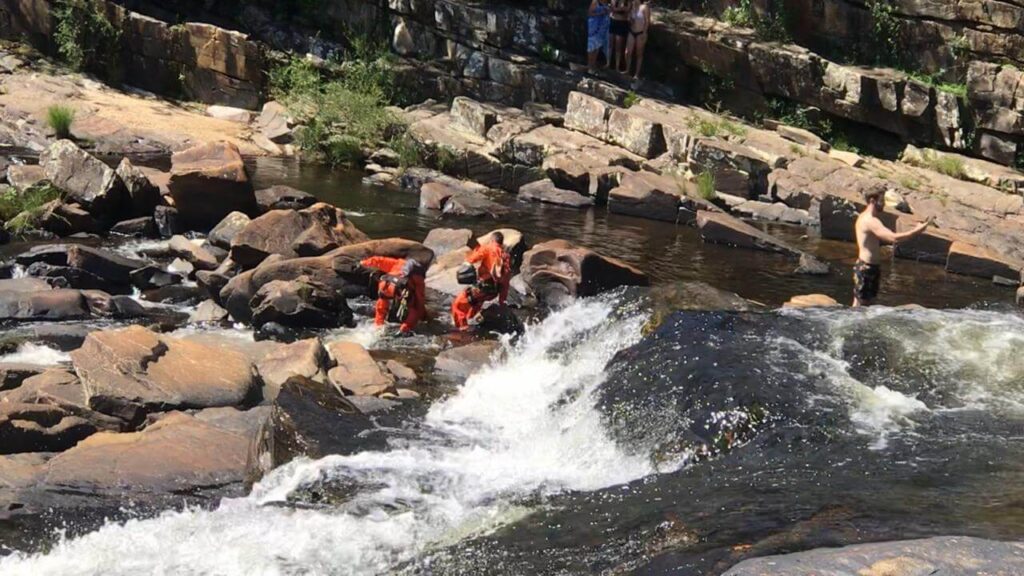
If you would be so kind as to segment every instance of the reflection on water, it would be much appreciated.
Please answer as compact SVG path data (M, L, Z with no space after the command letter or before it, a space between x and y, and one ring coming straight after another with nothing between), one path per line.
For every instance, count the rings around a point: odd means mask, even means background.
M844 303L851 299L851 268L856 255L852 244L821 240L814 231L779 225L770 228L776 235L831 262L834 272L824 278L793 274L796 263L784 256L703 244L696 229L607 213L603 207L581 211L534 203L523 204L508 196L513 211L498 221L487 219L443 218L435 211L419 210L417 195L404 191L362 185L362 173L337 171L284 159L260 158L249 161L258 188L282 183L310 192L323 200L363 215L351 217L363 231L374 237L401 236L421 241L433 227L467 227L482 233L500 225L516 228L527 234L531 243L562 237L632 264L650 274L655 282L698 279L772 306L780 304L796 293L825 293ZM1013 294L982 280L946 274L941 267L900 260L883 265L882 303L894 305L916 303L930 307L961 307L986 302L1009 302Z

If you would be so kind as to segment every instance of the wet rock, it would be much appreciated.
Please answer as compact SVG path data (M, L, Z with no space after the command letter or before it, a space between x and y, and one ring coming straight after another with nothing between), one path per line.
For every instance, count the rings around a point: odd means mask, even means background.
M806 295L801 295L793 296L790 300L783 304L783 308L807 308L830 307L837 307L842 305L834 299L824 294L810 294Z
M60 236L70 236L82 233L90 234L100 231L102 227L93 215L76 203L70 204L55 200L43 206L41 214L38 218L37 224L38 228Z
M701 281L683 281L670 284L659 285L651 289L650 296L655 317L663 318L672 313L683 310L692 311L756 311L764 309L763 305L742 297L735 293L723 290Z
M91 412L83 389L76 375L62 368L50 368L40 367L39 372L26 379L19 388L7 392L0 396L0 403L7 402L26 404L45 404L59 406L70 412ZM117 422L119 426L124 423Z
M996 276L1019 279L1024 264L1002 256L988 249L959 241L955 241L950 246L945 270L948 272L990 279Z
M197 229L209 229L234 210L253 215L258 211L254 192L238 148L233 144L225 142L198 145L173 155L170 180L168 186L181 221L185 226Z
M894 247L893 252L896 257L945 265L951 247L955 239L953 235L938 229L931 227L923 233L914 238L897 243ZM905 232L914 228L919 224L916 220L900 217L896 225L896 232Z
M293 280L283 281L277 280L266 283L258 289L250 304L252 311L252 324L257 327L270 322L292 327L308 328L334 328L354 325L353 315L344 297L339 298L337 294L326 285L317 282L307 276L301 276Z
M264 398L268 400L275 400L282 386L290 379L297 376L306 379L325 382L327 377L328 353L318 338L311 338L287 344L281 345L270 352L262 356L256 364L257 370L264 384Z
M190 278L194 277L195 268L193 264L182 258L176 257L167 267L167 271L174 273Z
M0 320L32 321L49 320L83 320L91 316L88 302L80 290L66 289L55 289L38 292L14 292L0 290Z
M158 234L155 222L152 216L145 216L127 220L123 220L113 225L110 229L111 234L119 235L137 238L149 238L156 237Z
M558 188L575 191L581 194L589 194L591 186L591 175L595 168L584 163L582 159L573 154L554 154L545 158L542 165L545 174Z
M441 210L448 199L461 192L456 188L440 182L428 182L423 184L420 190L420 207L426 209L437 210Z
M370 155L369 161L385 168L396 168L400 167L401 159L398 153L389 148L382 148L377 150Z
M383 372L380 367L362 345L350 342L335 342L327 345L327 350L336 365L328 371L328 377L334 385L343 389L348 394L359 396L379 396L386 393L395 393L394 382L390 375Z
M149 290L153 289L181 283L184 279L182 275L166 271L158 266L154 265L147 265L130 272L131 284L141 290Z
M484 308L481 313L481 321L477 329L486 332L495 332L500 334L519 335L525 332L525 326L509 306L497 304L493 304Z
M414 370L396 360L392 359L385 362L385 367L387 370L396 380L404 382L415 382L418 378Z
M306 192L284 185L276 185L269 188L259 190L255 193L260 212L267 212L271 210L301 210L309 207L316 203L316 197Z
M116 174L125 185L126 197L126 209L131 216L151 216L158 205L162 202L161 193L159 187L153 184L143 171L133 165L128 158L124 158L117 167Z
M164 238L169 238L184 231L185 229L182 223L177 209L169 206L157 206L154 210L154 220L156 224L159 235Z
M23 363L0 362L0 391L13 389L19 387L27 379L42 373L46 368L38 365Z
M535 246L524 255L521 273L525 282L541 301L550 304L556 304L568 297L589 296L620 286L628 285L647 286L650 280L643 272L619 260L603 256L589 249L577 246L565 240L553 240Z
M764 232L736 218L723 213L701 212L697 214L697 223L700 230L702 240L706 242L721 244L737 247L780 253L797 257L803 255L800 251Z
M382 425L394 425L400 423L400 415L393 410L396 404L382 400L369 404L363 402L359 396L347 397L330 383L312 380L297 376L285 382L273 404L270 418L260 430L250 450L247 478L251 482L257 480L271 470L301 456L317 459L330 454L350 454L386 447L386 438L364 410ZM362 410L356 405L356 401L360 402Z
M242 267L238 265L229 257L223 260L214 271L200 271L195 273L195 279L199 286L215 299L219 298L220 292L232 278L242 271Z
M762 557L743 561L725 572L725 576L803 576L810 573L827 574L857 574L867 576L912 576L932 574L980 574L1007 575L1024 572L1024 544L1016 542L1001 542L961 536L944 536L924 539L851 545L840 548L825 548L795 553Z
M481 195L475 194L458 194L449 198L445 203L442 210L443 215L448 216L473 217L479 218L486 217L497 219L508 213L508 209L501 205Z
M125 497L130 494L136 501L150 499L160 494L180 500L182 494L195 494L243 481L249 447L258 428L267 417L268 408L261 407L242 412L232 408L213 408L190 414L171 412L140 432L116 434L108 432L96 434L49 461L41 488L49 490L75 490L79 495Z
M445 350L439 353L435 359L435 370L443 374L451 377L466 378L484 366L490 363L495 352L501 347L497 341L481 341Z
M816 223L817 219L811 217L807 210L792 208L781 202L770 203L753 200L746 200L730 208L733 213L746 217L767 221L774 221L807 226ZM728 195L721 194L722 198Z
M120 430L120 422L113 418L99 416L90 420L56 405L15 403L10 401L0 402L0 453L5 454L25 452L48 452L65 450L101 430Z
M203 300L189 316L189 322L196 323L218 324L227 320L228 316L227 311L212 300Z
M608 192L608 208L610 212L664 221L676 222L679 216L681 185L671 178L644 172L642 173L630 173L622 176L617 187Z
M150 412L182 408L197 408L245 405L258 396L257 383L250 361L245 355L226 345L201 344L193 341L163 336L141 327L133 326L127 328L91 332L81 348L71 353L73 366L87 394L90 408L132 422L139 422L143 415Z
M245 269L254 267L271 254L279 254L287 258L317 256L339 247L367 241L367 237L350 222L343 211L325 203L320 203L303 210L274 210L254 219L235 235L231 242L231 259Z
M807 253L802 253L799 260L799 264L795 271L796 274L813 275L826 275L830 273L830 265Z
M181 235L175 235L170 240L168 246L169 252L174 256L182 259L191 264L195 270L212 270L217 268L219 264L218 259L209 251L201 246L201 242L191 240Z
M246 214L239 212L233 212L228 215L210 231L207 237L208 242L216 246L225 250L230 250L232 240L252 221Z
M255 328L254 333L254 340L258 342L264 342L269 341L287 344L293 343L305 339L316 337L314 333L304 330L287 326L274 322L269 322Z
M103 219L112 219L121 213L127 193L124 184L113 169L81 149L70 140L60 140L52 145L40 155L40 163L48 179L56 186L66 192L66 200L80 204L96 217Z
M455 296L465 290L466 286L458 283L456 274L457 270L465 261L472 250L468 247L463 247L451 251L437 258L427 272L425 282L427 289L433 291L450 296Z
M252 316L251 300L262 285L272 281L289 281L305 276L318 284L326 287L339 300L362 295L370 295L371 277L358 263L367 256L378 255L400 258L414 258L428 269L433 259L433 252L421 244L403 239L392 238L365 242L342 247L318 257L295 258L272 261L273 255L256 268L239 274L230 280L220 292L220 302L237 321L248 322Z
M459 229L437 228L430 231L423 242L425 246L433 251L437 258L458 249L465 248L474 234L470 229Z
M1015 295L1015 301L1018 307L1024 307L1024 285L1023 287L1018 288Z
M551 180L545 179L525 185L519 188L518 195L520 199L577 208L585 208L594 205L593 199L572 190L559 189Z

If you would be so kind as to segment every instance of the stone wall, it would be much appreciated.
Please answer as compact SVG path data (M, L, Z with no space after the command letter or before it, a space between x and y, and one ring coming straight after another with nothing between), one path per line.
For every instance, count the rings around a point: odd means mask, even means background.
M182 96L205 103L220 104L256 109L261 101L264 67L261 47L245 34L224 29L210 24L194 22L175 25L128 10L109 1L105 6L109 20L121 30L121 61L127 80L131 85L165 95ZM10 0L0 21L0 36L13 39L25 38L44 51L56 54L52 33L51 2L47 0Z
M969 60L1001 61L1006 60L1024 64L1024 3L1019 0L884 0L892 5L901 29L900 44L904 53L913 55L915 67L928 72L946 71L962 80ZM791 33L798 43L828 55L845 55L852 58L873 54L877 40L873 33L873 21L865 0L753 0L753 7L760 12L784 10ZM710 14L721 15L727 7L739 5L739 0L693 0L684 3L691 11L707 10Z

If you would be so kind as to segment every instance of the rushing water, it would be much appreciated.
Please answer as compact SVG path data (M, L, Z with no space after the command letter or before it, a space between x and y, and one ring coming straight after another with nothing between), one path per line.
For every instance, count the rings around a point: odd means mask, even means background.
M211 509L188 509L104 524L99 529L0 557L0 575L174 574L537 574L632 573L715 574L747 556L870 540L957 533L1013 539L1024 537L1024 463L1024 356L1024 321L1017 313L986 310L875 309L768 313L677 313L643 339L644 299L633 289L576 302L536 323L498 360L389 434L386 449L293 462L269 473L246 497L225 499ZM825 278L792 275L793 262L778 256L702 244L694 230L604 213L510 203L514 210L504 220L444 220L418 208L415 195L359 185L358 177L271 159L254 164L257 185L290 184L347 209L358 226L372 236L424 237L431 228L467 226L480 233L503 224L522 229L533 242L560 236L624 259L652 273L656 282L698 279L772 305L797 293L822 292L847 300L852 246L803 237L804 230L779 226L775 232L830 260L838 270ZM1012 293L973 279L945 275L939 267L899 261L890 266L883 287L889 304L912 302L949 309L1008 301ZM67 361L66 353L30 342L2 359L50 364ZM375 344L378 333L365 325L325 336ZM155 243L120 243L116 248L130 255ZM249 333L220 330L244 339Z

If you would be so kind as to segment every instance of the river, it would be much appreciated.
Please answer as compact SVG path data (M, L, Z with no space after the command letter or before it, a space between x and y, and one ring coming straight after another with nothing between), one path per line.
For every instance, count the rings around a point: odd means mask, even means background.
M764 313L676 313L645 338L639 329L647 321L644 293L633 288L579 301L534 323L504 356L392 433L386 449L293 462L270 473L245 497L225 499L211 510L190 509L104 525L88 534L60 539L45 551L25 550L0 558L0 574L11 575L88 574L537 574L636 573L717 574L743 557L828 545L935 534L963 534L1018 539L1024 535L1021 437L1024 427L1024 362L1016 348L1024 343L1024 320L1004 306L1013 293L975 280L946 275L937 267L897 261L883 286L889 305L913 302L947 310L898 309L791 311ZM775 231L829 259L838 270L824 278L793 275L791 261L777 256L704 245L693 230L643 220L532 205L518 205L504 222L444 221L418 209L415 195L360 186L358 176L280 161L260 161L254 170L259 184L289 183L349 210L356 224L373 237L400 235L420 240L433 226L467 225L480 232L501 224L519 228L533 241L564 237L641 266L659 283L695 278L775 306L797 293L822 292L846 300L852 246L802 237L807 231L780 228ZM308 497L311 492L335 494L328 502Z

